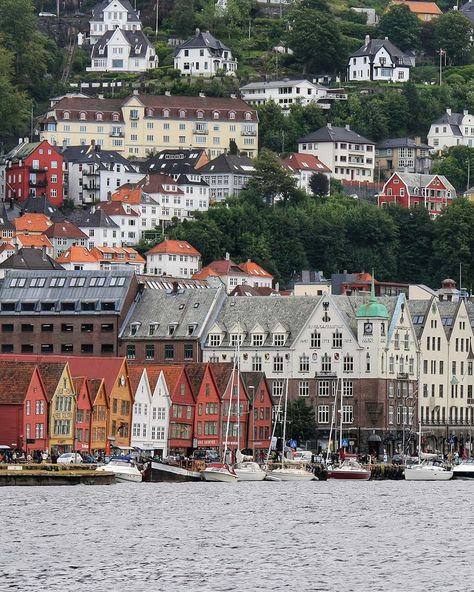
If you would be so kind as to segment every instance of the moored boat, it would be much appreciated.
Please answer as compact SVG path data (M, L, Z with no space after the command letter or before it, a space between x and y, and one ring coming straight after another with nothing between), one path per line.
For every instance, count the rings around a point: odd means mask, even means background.
M464 459L459 465L454 466L453 471L453 478L456 479L466 480L469 479L474 479L474 458Z
M142 482L142 473L137 467L134 460L128 456L113 456L107 464L97 467L96 471L102 472L103 471L115 473L116 482Z
M297 462L292 462L288 460L281 462L278 467L267 471L266 480L273 481L308 481L317 480L314 474L307 469L305 463Z
M444 464L444 462L438 457L432 454L433 458L426 458L419 463L405 468L404 475L406 480L415 481L443 481L450 480L453 476L453 469Z
M206 481L213 482L225 482L230 483L237 482L237 475L231 467L225 463L210 463L201 473L202 479Z
M176 482L201 481L201 472L205 467L205 462L198 460L182 460L184 461L169 460L165 462L155 461L152 460L148 463L143 476L144 481L151 482Z
M327 478L330 479L359 480L369 480L371 476L371 470L363 467L356 459L355 457L347 457L347 454L340 466L334 467L329 467L327 470Z
M236 473L238 481L260 481L264 480L266 476L266 472L260 467L258 463L251 461L243 461L234 465L234 472Z

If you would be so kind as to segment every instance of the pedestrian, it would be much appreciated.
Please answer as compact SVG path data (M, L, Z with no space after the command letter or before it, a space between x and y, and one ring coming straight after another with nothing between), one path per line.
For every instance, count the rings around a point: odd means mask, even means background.
M46 463L48 459L48 453L46 450L41 453L41 457L42 463Z

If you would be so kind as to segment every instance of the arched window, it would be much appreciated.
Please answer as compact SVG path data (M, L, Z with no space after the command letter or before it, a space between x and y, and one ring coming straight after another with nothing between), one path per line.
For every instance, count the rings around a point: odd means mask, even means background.
M154 109L149 108L146 110L146 114L148 117L152 117L154 113L153 110Z
M215 111L213 113L213 119L217 120L217 118L218 120L220 116L219 112Z
M170 111L168 109L164 109L163 112L163 117L168 118L170 114Z
M115 121L119 121L120 117L119 113L115 112L112 115L112 120Z
M63 115L63 118L67 120L71 119L70 118L70 113L66 111L65 111Z
M80 112L80 116L79 119L82 120L86 120L86 113L84 112Z
M204 112L200 110L198 110L197 113L197 118L202 119L204 116Z
M250 120L252 119L252 115L251 112L246 112L245 114L245 118L246 120Z
M181 118L185 118L186 116L186 111L182 109L179 112L179 117Z
M236 115L235 112L231 111L229 113L229 119L234 120Z
M97 112L99 113L96 113L96 120L101 121L103 120L103 114L101 112Z

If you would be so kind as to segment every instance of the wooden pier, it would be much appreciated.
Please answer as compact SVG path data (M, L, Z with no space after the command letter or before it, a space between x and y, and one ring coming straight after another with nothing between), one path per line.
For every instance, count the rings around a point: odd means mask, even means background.
M0 465L0 486L44 486L51 485L55 486L64 485L77 485L81 484L90 485L109 485L115 483L115 474L111 472L98 472L89 466L77 465L33 464L14 464Z

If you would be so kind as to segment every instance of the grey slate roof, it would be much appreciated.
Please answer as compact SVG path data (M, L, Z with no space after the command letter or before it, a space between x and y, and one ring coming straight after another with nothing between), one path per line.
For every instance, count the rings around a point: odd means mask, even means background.
M69 146L63 149L62 154L65 162L78 163L93 163L97 165L99 169L108 170L110 165L121 164L126 172L136 172L136 171L131 162L116 151L108 150L103 150L97 146L94 150L89 146L79 145L81 146Z
M116 314L122 311L131 283L134 279L134 271L130 269L125 269L106 271L66 271L62 269L55 271L34 271L30 270L14 271L8 271L0 287L0 314L25 314L21 309L22 302L35 303L35 314L49 315L61 312L61 302L74 303L74 313L89 316L96 314ZM81 302L95 303L95 310L82 310ZM13 303L15 307L14 311L5 310L4 303ZM53 304L53 309L43 310L42 303ZM63 282L62 286L57 284L59 279ZM31 252L35 249L25 249Z
M22 202L20 206L23 213L40 213L45 215L55 221L61 221L65 219L65 217L49 200L46 196L40 196L36 197L30 196L23 202Z
M103 20L104 17L103 12L113 0L104 0L92 8L92 16L93 20ZM127 11L127 22L140 22L138 14L134 9L131 4L129 0L119 0L119 1Z
M1 203L0 210L0 230L7 231L15 231L15 227L14 225L10 220L8 216L8 212L5 203Z
M413 325L418 339L421 337L426 321L431 304L432 300L408 300L407 304L412 320Z
M332 296L338 308L341 312L355 335L357 335L357 324L356 311L361 306L368 303L370 296L369 292L367 295L354 295L348 296L344 295L336 296ZM384 297L377 297L376 301L385 305L389 314L389 324L391 321L398 302L398 297L382 296Z
M474 23L474 3L470 0L462 6L459 10L463 16L467 17L468 18Z
M372 141L347 128L337 127L327 124L326 126L307 135L297 140L298 143L307 142L345 142L357 144L376 144Z
M0 265L0 269L29 270L63 270L64 268L41 249L33 248L22 248L2 262Z
M154 340L158 338L195 340L203 336L203 331L207 326L208 319L213 313L218 303L224 296L223 289L200 289L180 290L174 294L172 290L150 289L145 289L140 299L128 316L119 334L122 339L147 339ZM132 324L136 324L136 333L132 336L130 330ZM153 335L150 335L150 323L155 325ZM169 334L170 324L175 326L173 334ZM194 327L192 334L188 334L190 325Z
M410 58L405 53L400 50L388 39L370 39L368 44L365 44L355 52L351 54L349 58L356 57L367 56L371 62L373 61L378 51L383 48L389 53L393 61L399 65L411 66L411 62Z
M221 56L224 51L230 51L230 49L208 32L199 32L196 36L186 41L175 49L175 56L183 49L202 49L206 48L209 49L212 55Z
M187 175L185 174L181 174L177 177L176 181L176 185L180 186L189 185L203 186L208 187L208 184L201 178L198 179L200 180L195 180L191 179L191 174ZM198 173L200 172L199 170Z
M152 157L142 164L140 168L143 173L157 173L171 175L187 174L195 171L195 167L205 151L204 149L186 149L184 150L168 150L162 151Z
M440 117L434 121L432 125L449 125L451 130L454 135L458 136L462 136L460 128L464 115L459 113L450 113L446 112Z
M121 32L130 46L130 58L137 57L146 58L147 48L152 46L152 44L144 34L142 30L129 31L129 30L120 29ZM111 31L107 31L97 42L92 49L92 58L102 58L108 56L108 44L115 31L115 30Z
M112 228L116 229L120 227L106 214L100 209L96 209L93 213L89 210L79 211L75 211L70 214L69 219L70 221L80 228Z
M411 138L391 138L380 141L376 145L376 149L399 148L403 147L410 148L417 148L429 150L433 148L423 143L418 144Z
M255 169L251 160L245 156L226 154L221 154L199 169L198 172L202 174L219 174L219 173L243 175L250 175Z
M249 83L239 88L240 91L259 89L277 89L281 87L293 87L299 84L303 83L307 83L311 84L315 87L320 88L326 88L316 83L313 83L306 79L299 79L295 80L285 79L280 80L272 81L257 81Z
M432 179L436 176L441 180L448 190L449 188L454 198L456 195L456 190L445 176L441 175L431 174L405 173L406 172L397 172L393 174L396 174L406 184L411 194L414 187L424 187L429 184Z
M7 162L13 162L15 163L28 157L34 150L40 146L41 142L24 142L26 143L21 143L15 147L1 158L0 161L2 163Z

